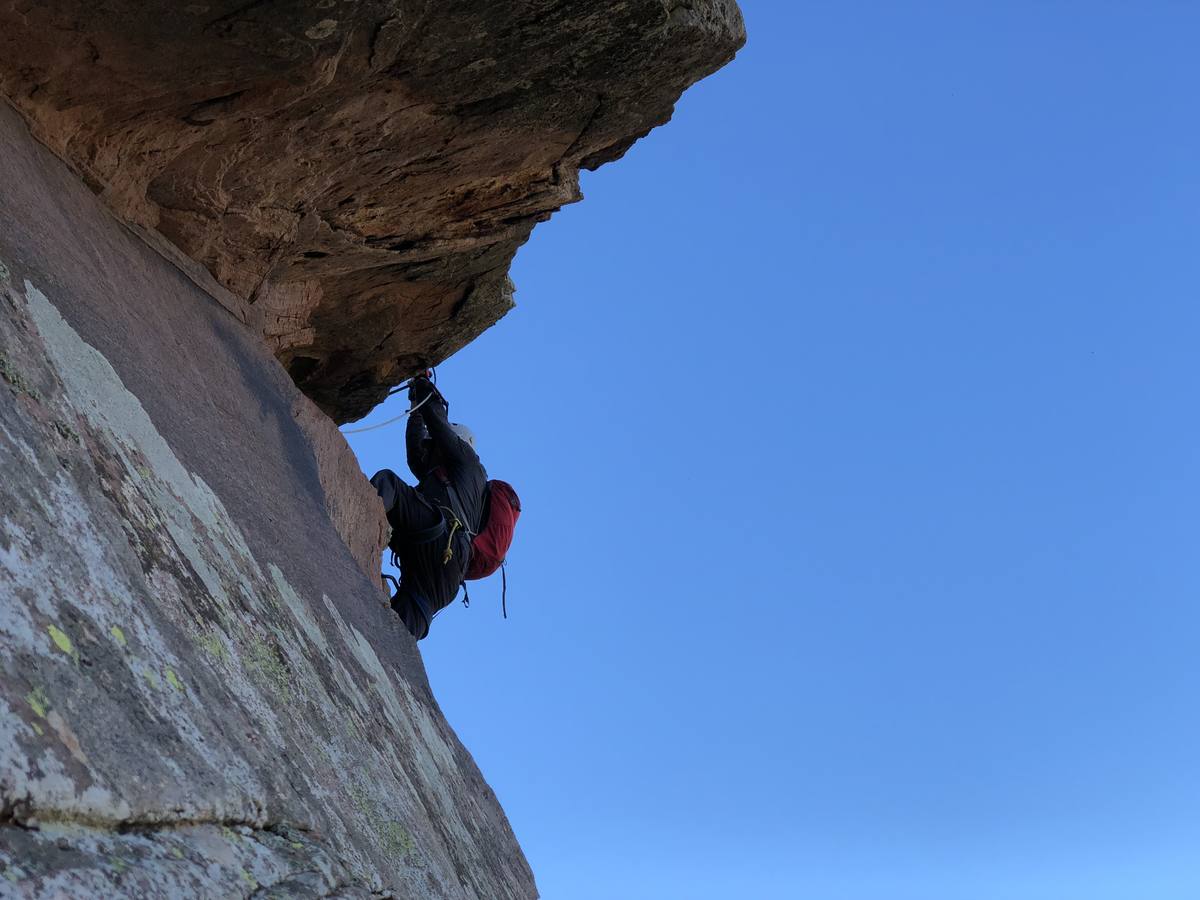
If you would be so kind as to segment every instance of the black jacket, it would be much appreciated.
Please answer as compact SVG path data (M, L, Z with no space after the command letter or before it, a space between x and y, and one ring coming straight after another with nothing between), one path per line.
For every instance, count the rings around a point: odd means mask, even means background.
M417 489L434 507L443 511L449 525L452 520L448 510L462 522L473 536L480 529L486 498L487 473L474 449L455 434L448 421L445 407L431 385L423 379L417 379L410 391L411 403L422 405L409 419L406 431L406 447L409 467L418 480ZM466 560L464 552L455 569L465 573ZM455 556L461 555L456 545Z

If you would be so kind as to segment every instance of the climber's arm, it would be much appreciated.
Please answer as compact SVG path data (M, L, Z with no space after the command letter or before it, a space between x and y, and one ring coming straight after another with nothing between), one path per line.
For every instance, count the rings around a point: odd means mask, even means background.
M428 435L423 420L419 415L409 415L406 426L406 452L409 469L419 482L427 473L428 465L426 448L421 445Z
M446 461L455 466L461 466L479 461L475 451L453 431L447 417L447 409L440 395L428 380L419 376L413 380L409 395L411 405L422 404L416 414L420 416L431 438Z

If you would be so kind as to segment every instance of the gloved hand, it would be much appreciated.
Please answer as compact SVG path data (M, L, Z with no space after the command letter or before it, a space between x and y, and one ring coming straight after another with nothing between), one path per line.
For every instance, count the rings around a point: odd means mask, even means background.
M448 411L448 403L428 378L424 374L412 377L409 390L410 409L414 407L432 395L430 402L437 402L441 404L444 410Z
M429 379L423 375L419 375L412 378L410 382L409 393L410 408L417 406L436 390Z

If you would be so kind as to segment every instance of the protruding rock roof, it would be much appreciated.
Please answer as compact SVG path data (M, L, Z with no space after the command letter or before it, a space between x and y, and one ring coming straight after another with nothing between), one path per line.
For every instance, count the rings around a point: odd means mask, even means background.
M637 138L668 120L681 91L730 60L746 36L734 0L458 0L393 0L161 4L64 1L0 7L0 87L43 141L72 165L125 221L158 232L204 267L238 300L241 317L261 333L303 391L340 423L362 416L413 370L446 359L512 307L508 264L535 224L579 197L578 172L620 157Z

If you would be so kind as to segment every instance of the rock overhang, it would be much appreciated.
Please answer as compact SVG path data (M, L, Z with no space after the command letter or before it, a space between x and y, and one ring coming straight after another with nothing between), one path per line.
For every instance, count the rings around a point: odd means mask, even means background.
M267 343L301 389L338 423L361 417L412 371L442 361L499 319L512 306L511 259L537 223L579 198L578 172L618 158L640 137L670 118L674 103L688 86L728 62L746 38L734 0L527 0L520 2L401 0L194 3L166 8L122 0L51 4L16 3L0 10L0 89L43 142L71 165L123 221L166 240L205 268L227 293L224 299Z

